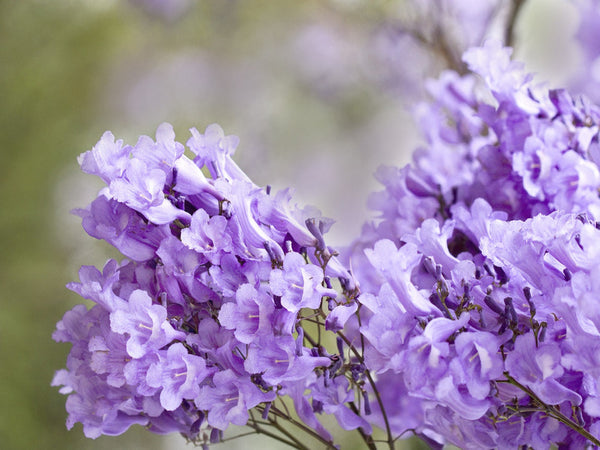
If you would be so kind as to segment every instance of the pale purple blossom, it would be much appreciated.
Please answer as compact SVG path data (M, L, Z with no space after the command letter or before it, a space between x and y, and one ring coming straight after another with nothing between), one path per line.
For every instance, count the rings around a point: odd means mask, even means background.
M220 430L225 430L230 424L239 425L245 425L249 418L248 411L260 403L272 401L275 397L275 391L263 392L248 378L240 377L231 371L227 370L218 373L213 376L212 385L202 387L198 396L195 400L195 404L199 409L208 411L207 421L211 426Z
M200 385L205 378L212 372L207 370L205 362L201 357L188 353L188 350L180 342L168 347L168 351L159 353L159 361L151 365L148 370L146 378L149 386L162 389L160 393L160 402L163 408L167 410L172 411L179 407L183 399L194 400L200 392Z
M219 313L219 322L224 328L234 330L234 334L240 342L248 344L263 336L273 334L273 326L272 322L275 305L272 299L267 293L262 290L258 290L249 284L244 284L237 290L236 295L235 302L229 302L223 304Z
M110 318L111 328L114 332L128 335L126 347L129 355L133 358L141 358L146 354L160 349L175 340L185 340L185 334L174 329L167 320L167 310L161 305L152 304L152 300L144 291L135 290L128 299L127 308L119 308L111 312Z
M291 312L296 313L303 308L308 308L315 309L319 307L324 296L336 297L336 292L330 289L326 289L321 286L323 279L323 271L318 267L314 265L306 263L301 255L297 253L289 253L285 256L282 269L274 269L269 278L271 290L274 294L281 297L281 305Z

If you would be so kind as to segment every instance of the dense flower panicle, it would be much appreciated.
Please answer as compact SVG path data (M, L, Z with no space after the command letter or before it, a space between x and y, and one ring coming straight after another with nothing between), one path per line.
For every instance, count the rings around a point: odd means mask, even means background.
M420 420L410 428L430 442L449 443L465 448L515 448L522 444L545 449L551 442L572 447L584 446L585 439L563 424L569 420L590 430L598 430L597 389L594 380L599 367L595 354L600 337L596 307L600 209L600 171L596 154L599 141L600 109L586 100L540 85L510 58L510 50L490 41L483 47L469 50L464 57L474 74L461 77L449 72L430 85L433 102L418 109L427 145L415 154L413 164L403 169L382 168L379 177L386 189L372 197L371 205L381 212L379 222L368 226L346 256L361 287L362 335L367 339L365 354L368 367L379 374L377 389L384 394L402 388ZM406 431L407 411L388 404L385 411L395 435ZM376 425L385 426L380 411L370 416ZM561 415L538 409L540 404L552 405Z
M79 157L83 171L100 176L107 185L87 209L76 210L90 236L108 241L130 259L119 263L111 259L102 270L84 266L80 272L80 281L68 287L96 304L90 311L79 304L58 323L54 339L74 344L65 370L58 371L54 381L68 397L69 427L80 421L87 436L122 433L135 422L157 432L179 431L189 438L205 442L209 434L214 438L231 424L244 425L249 419L249 410L259 406L267 411L271 402L288 391L291 385L300 387L301 394L293 399L299 411L311 397L311 374L334 381L345 373L320 344L304 338L303 317L319 310L326 320L327 312L340 305L333 320L338 331L356 310L351 276L323 240L331 222L315 214L308 216L292 204L289 190L273 195L253 184L231 159L239 139L225 135L219 126L211 124L203 135L194 128L188 146L196 156L192 161L184 153L185 147L176 141L171 125L163 124L157 130L156 141L143 135L134 146L126 146L107 131L94 148ZM358 422L347 420L352 413L343 402L362 392L349 383L342 404L335 386L321 388L322 396L330 388L336 407L328 411L343 421L342 426L356 427ZM336 277L344 288L339 293L331 287L331 279ZM330 435L322 428L321 434L329 441ZM359 425L370 428L362 418Z
M158 433L178 432L202 445L218 441L229 425L247 425L260 433L258 417L281 432L277 419L288 419L326 445L334 446L332 435L320 421L320 414L332 414L344 430L358 430L370 449L372 426L384 428L391 449L395 440L415 433L435 448L449 443L464 448L581 447L600 438L600 311L597 307L600 284L600 108L586 99L540 85L511 56L511 49L491 41L464 53L467 75L449 71L426 85L432 100L414 109L426 141L407 168L382 167L375 175L385 188L371 195L369 205L380 214L339 257L323 238L332 223L317 212L294 206L289 189L274 194L255 185L231 158L240 141L213 124L202 133L193 128L187 146L194 156L191 160L167 123L159 126L154 140L144 135L131 147L107 132L93 148L78 158L83 171L99 176L107 184L88 208L75 210L88 234L114 245L127 259L108 261L102 271L85 265L69 288L95 304L90 309L78 304L58 323L53 339L73 344L65 369L56 372L53 382L67 398L68 428L81 421L87 437L119 434L135 423ZM290 398L300 423L279 406L282 397Z

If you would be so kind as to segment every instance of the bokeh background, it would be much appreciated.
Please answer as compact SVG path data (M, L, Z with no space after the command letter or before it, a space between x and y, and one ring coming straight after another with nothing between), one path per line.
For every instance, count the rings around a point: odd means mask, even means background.
M63 367L69 347L50 340L56 322L81 299L63 287L76 278L81 264L101 264L114 253L104 245L86 236L69 210L90 203L100 186L99 181L78 172L77 155L92 147L106 129L133 145L140 134L152 135L163 120L173 124L180 141L186 142L192 125L201 130L214 121L242 140L235 159L257 184L296 188L297 203L315 205L327 216L337 219L328 242L341 246L356 236L367 217L367 196L377 186L372 176L378 164L406 164L420 139L408 109L422 94L422 80L445 67L392 36L397 21L411 20L402 1L367 0L0 0L0 449L66 449L185 448L182 438L154 436L135 426L123 436L86 440L79 424L69 433L65 428L64 397L50 385L54 371ZM578 55L568 40L578 26L567 0L530 0L517 24L517 55L544 78L560 84L567 69L578 65ZM252 448L263 444L255 440L223 444L220 448ZM418 443L409 442L406 447L418 448ZM352 448L350 440L342 448Z

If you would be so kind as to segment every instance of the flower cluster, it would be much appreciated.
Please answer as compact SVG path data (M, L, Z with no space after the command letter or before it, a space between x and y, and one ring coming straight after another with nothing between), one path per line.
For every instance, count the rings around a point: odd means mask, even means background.
M250 420L250 410L256 409L265 421L274 414L284 415L273 403L279 396L290 395L302 420L317 430L324 442L332 440L328 432L317 423L313 408L335 414L346 429L370 426L345 404L358 388L362 373L345 360L343 344L334 355L302 329L310 321L337 331L356 308L354 282L322 237L331 223L315 211L298 209L290 203L290 191L272 193L253 184L231 159L239 139L225 135L220 127L211 124L202 135L194 128L187 144L195 158L188 157L169 124L159 126L155 140L143 135L133 147L105 133L93 149L81 155L79 161L84 172L99 176L107 184L87 209L76 210L86 231L93 237L107 241L128 258L121 262L110 260L101 271L86 265L79 272L80 281L67 287L95 304L88 310L83 304L66 313L53 336L55 340L73 343L66 370L58 371L53 382L67 395L68 426L81 421L86 437L121 434L132 424L141 424L158 433L178 431L193 440L217 440L229 424L244 425ZM352 377L342 376L351 369L357 373ZM335 279L342 289L331 289Z
M390 450L398 438L416 434L434 446L450 443L463 448L572 447L600 444L600 316L596 306L600 285L600 108L586 100L536 83L520 64L512 61L510 49L492 41L463 55L471 73L446 72L427 86L433 100L415 110L427 142L406 168L383 167L376 175L385 187L369 200L380 216L339 256L323 239L331 223L314 211L293 206L289 190L275 194L256 186L231 159L238 141L213 124L202 134L193 128L187 146L194 158L190 160L168 124L159 126L155 140L142 136L134 147L125 145L107 132L93 149L80 156L82 169L103 179L107 185L88 208L76 211L90 236L108 241L128 259L108 262L102 271L86 266L70 288L95 304L89 310L81 304L65 314L53 337L73 344L66 370L58 371L53 382L67 395L68 426L81 422L88 437L123 433L131 424L141 424L158 433L177 431L198 443L217 442L230 424L245 425L297 448L308 448L277 421L284 420L331 448L334 438L318 419L321 413L332 414L344 430L357 430L369 449L376 449L371 426L383 428ZM291 414L282 398L290 398L297 415Z
M372 196L371 205L381 213L379 223L366 225L362 236L354 245L349 260L361 287L362 334L366 339L365 359L368 368L378 374L377 388L384 401L385 415L394 436L413 430L431 442L450 443L465 448L515 448L522 445L545 449L552 442L581 449L590 435L600 437L598 349L600 345L600 318L596 306L600 260L600 185L599 152L600 109L582 98L571 98L567 92L537 85L510 56L510 50L490 41L483 47L470 50L463 56L473 74L461 77L450 71L428 86L434 101L419 108L419 118L428 144L416 153L413 164L402 169L383 167L377 175L386 188ZM384 415L378 410L375 423L384 427Z

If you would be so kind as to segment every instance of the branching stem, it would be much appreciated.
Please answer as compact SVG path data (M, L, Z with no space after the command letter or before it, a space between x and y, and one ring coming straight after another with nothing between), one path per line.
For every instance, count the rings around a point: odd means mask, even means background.
M248 422L247 426L255 430L255 433L264 435L270 437L291 447L299 449L303 448L298 446L296 442L296 439L288 440L282 437L263 428L258 421L255 420L254 415L250 410L250 414L251 420ZM261 423L264 425L270 425L265 423Z
M335 448L332 443L326 440L321 436L313 430L290 416L273 405L272 405L269 412L269 421L275 425L276 424L278 428L284 428L277 422L277 418L280 418L288 422L298 428L323 444L329 449Z
M382 399L380 394L369 370L367 368L365 371L365 375L370 384L377 401L378 405L380 409L384 420L387 437L387 442L389 446L390 450L393 450L395 446L395 440L392 435L391 428L389 422ZM354 346L350 340L349 340L341 331L337 333L348 346L353 353L357 358L361 364L364 364L364 359L363 357Z
M357 429L363 440L367 446L370 450L377 450L377 445L376 447L375 442L372 437L372 436L365 433L362 428L358 427L360 428ZM354 402L349 402L350 407L355 414L360 415L360 412Z
M520 389L528 395L536 406L539 408L538 410L557 420L583 436L596 446L600 446L600 440L587 431L587 430L562 413L559 408L553 405L548 405L544 402L529 388L516 380L506 372L503 373L507 380L497 380L500 382L512 384Z

